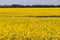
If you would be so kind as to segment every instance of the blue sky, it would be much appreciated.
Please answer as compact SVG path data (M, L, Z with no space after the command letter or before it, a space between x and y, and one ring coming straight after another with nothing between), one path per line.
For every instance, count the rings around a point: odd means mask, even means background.
M27 5L32 5L35 4L33 5L38 4L47 5L51 5L51 4L55 5L59 5L60 4L60 0L0 0L0 5L4 5L8 4L6 5L16 4Z

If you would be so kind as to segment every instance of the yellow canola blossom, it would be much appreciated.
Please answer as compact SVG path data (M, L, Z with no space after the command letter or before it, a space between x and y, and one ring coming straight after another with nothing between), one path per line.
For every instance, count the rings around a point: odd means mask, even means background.
M0 8L0 40L60 40L60 8ZM52 17L51 18L51 16L52 16Z

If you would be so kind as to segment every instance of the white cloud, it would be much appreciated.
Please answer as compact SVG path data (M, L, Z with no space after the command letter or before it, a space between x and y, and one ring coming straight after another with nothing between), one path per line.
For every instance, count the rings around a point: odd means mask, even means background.
M0 0L0 5L5 4L22 4L26 5L27 4L31 5L34 4L56 4L54 5L59 4L60 4L60 0Z

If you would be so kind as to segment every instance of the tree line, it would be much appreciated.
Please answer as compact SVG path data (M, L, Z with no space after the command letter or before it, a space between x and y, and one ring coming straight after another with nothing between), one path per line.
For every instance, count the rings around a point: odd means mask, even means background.
M60 7L60 5L20 5L15 4L11 5L0 5L0 8L48 8L53 7L51 8L56 7Z

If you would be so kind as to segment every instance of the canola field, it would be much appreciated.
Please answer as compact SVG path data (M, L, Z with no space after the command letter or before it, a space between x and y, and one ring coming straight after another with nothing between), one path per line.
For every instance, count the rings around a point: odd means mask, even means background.
M60 40L60 8L0 8L0 40ZM52 16L52 17L51 18L51 16Z

